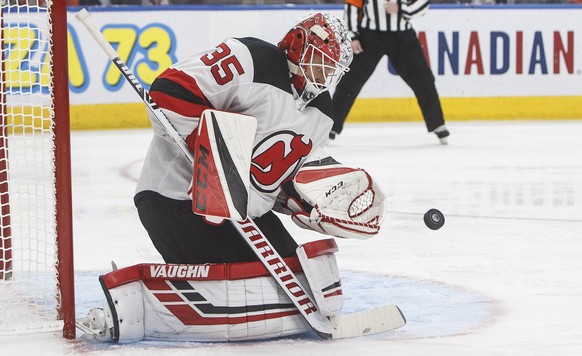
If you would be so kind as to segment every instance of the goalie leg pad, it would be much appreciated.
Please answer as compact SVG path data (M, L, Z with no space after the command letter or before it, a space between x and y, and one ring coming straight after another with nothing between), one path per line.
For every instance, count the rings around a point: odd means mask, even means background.
M312 242L302 245L297 248L297 255L318 307L323 315L328 316L333 316L340 313L343 305L343 295L339 273L339 271L334 253L338 251L337 245L333 239L325 239Z
M100 280L108 302L105 314L109 316L106 329L109 338L95 338L100 341L130 342L144 340L187 341L197 342L210 341L256 340L300 334L312 330L284 292L260 262L240 263L191 265L165 264L141 264L120 269L101 276ZM288 258L284 261L295 272L302 283L306 283L297 258ZM77 324L86 334L90 327L84 328Z
M144 326L144 303L141 282L136 281L109 289L104 281L103 276L99 278L106 297L108 306L104 309L108 328L113 342L126 343L135 342L144 339L145 335Z

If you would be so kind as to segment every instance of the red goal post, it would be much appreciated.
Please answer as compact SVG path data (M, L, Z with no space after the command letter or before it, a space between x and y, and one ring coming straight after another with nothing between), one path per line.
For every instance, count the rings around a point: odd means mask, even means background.
M67 40L67 19L66 2L62 0L1 0L1 22L0 37L1 45L0 98L0 336L32 332L62 330L65 338L75 338L74 280L72 234L72 213Z

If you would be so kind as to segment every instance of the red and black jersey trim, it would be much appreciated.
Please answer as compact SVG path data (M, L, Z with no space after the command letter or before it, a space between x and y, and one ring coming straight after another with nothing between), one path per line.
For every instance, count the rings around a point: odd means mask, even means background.
M333 118L333 109L332 100L329 91L325 91L319 95L310 102L308 103L307 107L312 107L317 108L321 112L330 118Z
M253 82L271 85L292 95L289 73L286 56L284 52L276 46L260 39L248 37L236 39L248 48L253 62L253 69L254 73Z
M154 81L151 90L164 93L164 94L169 95L178 99L190 102L195 104L202 105L208 105L203 99L188 91L184 87L177 83L169 79L165 78L159 78Z
M319 160L305 163L302 167L322 167L336 165L341 164L332 157L330 156Z
M182 115L192 117L199 117L204 110L213 107L205 96L194 78L179 70L172 68L168 68L153 81L150 90L150 95L158 105L162 108L170 110Z

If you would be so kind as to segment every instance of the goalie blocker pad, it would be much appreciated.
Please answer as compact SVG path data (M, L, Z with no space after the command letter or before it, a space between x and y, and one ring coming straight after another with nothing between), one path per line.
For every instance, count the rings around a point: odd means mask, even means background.
M257 120L251 116L208 109L202 113L194 146L194 160L192 189L194 213L208 217L212 221L223 219L243 220L247 217L248 199L250 183L250 166L252 149L257 127Z
M98 338L99 341L110 341L124 343L146 340L189 341L195 342L208 341L233 341L263 339L300 334L313 330L276 282L260 262L186 265L176 264L140 264L116 270L100 277L100 281L108 303L104 307L108 339ZM316 285L320 294L324 293L342 297L337 274L327 278L317 275L322 272L327 273L330 269L327 256L338 250L333 240L309 242L301 247L310 261L306 269L296 257L283 259L296 274L302 284L307 285L303 270L307 270L312 275L316 275L315 282L309 281L309 285ZM330 310L337 306L337 297L332 304L327 300L324 309ZM324 295L322 300L330 299Z

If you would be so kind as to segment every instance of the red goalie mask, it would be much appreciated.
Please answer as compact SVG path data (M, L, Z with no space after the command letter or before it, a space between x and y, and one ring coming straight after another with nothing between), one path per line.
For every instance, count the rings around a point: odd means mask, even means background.
M353 57L351 43L346 27L338 18L326 13L317 13L309 15L303 19L286 34L278 46L286 53L295 97L301 110L308 102L324 91L336 85L340 80L344 73L348 71Z

